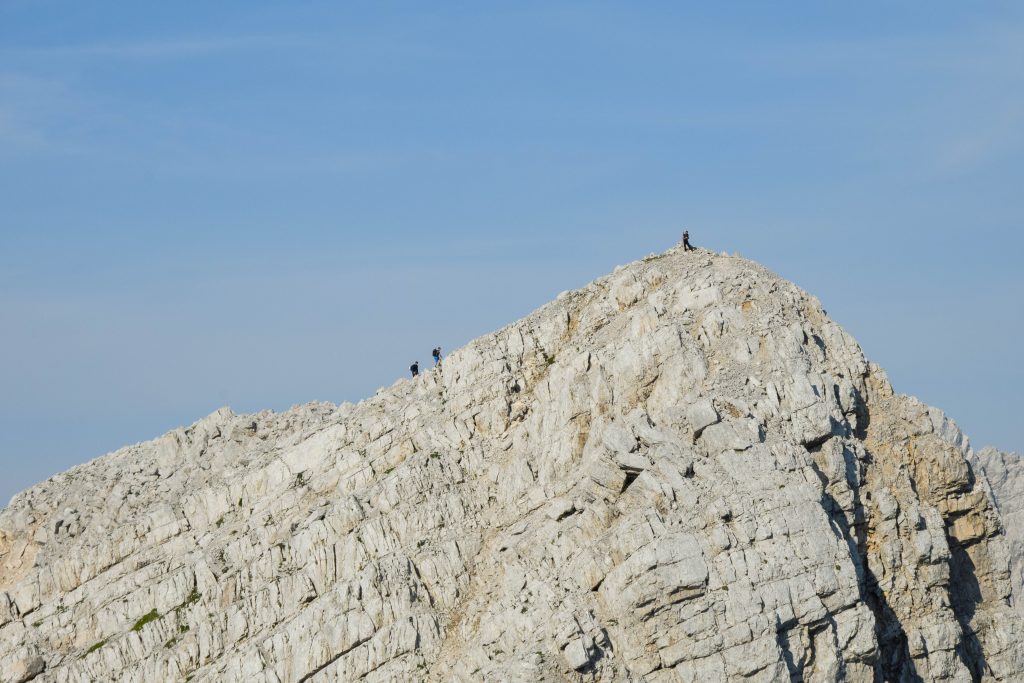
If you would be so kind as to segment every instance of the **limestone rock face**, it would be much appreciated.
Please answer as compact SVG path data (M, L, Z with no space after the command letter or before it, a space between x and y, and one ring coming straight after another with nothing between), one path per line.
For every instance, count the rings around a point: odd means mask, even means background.
M812 297L748 260L675 250L635 262L448 356L442 369L399 382L356 405L309 404L278 414L236 415L224 408L190 426L73 469L16 496L0 516L0 680L5 681L637 681L1020 681L1024 675L1021 622L1012 605L1008 545L987 486L970 467L968 441L941 412L893 392L885 376Z
M1001 452L992 448L987 448L973 452L971 462L977 471L983 474L991 488L1009 545L1012 586L1015 598L1014 604L1020 614L1024 615L1024 570L1024 460L1021 455Z

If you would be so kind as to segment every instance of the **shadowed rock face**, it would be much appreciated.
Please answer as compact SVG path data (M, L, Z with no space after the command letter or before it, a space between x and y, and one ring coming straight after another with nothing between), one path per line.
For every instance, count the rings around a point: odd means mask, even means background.
M1021 455L1001 452L992 448L986 448L972 453L971 462L977 472L982 473L990 486L1004 529L1010 552L1011 582L1017 611L1024 616L1024 602L1020 597L1024 588L1024 462Z
M940 412L893 392L885 376L810 296L757 265L738 258L674 251L629 265L448 356L442 370L399 382L357 405L310 404L282 413L237 416L225 408L191 426L77 467L19 495L0 516L0 675L3 681L477 681L1014 681L1024 675L1020 620L1011 607L1007 544L985 483L970 469L966 439Z

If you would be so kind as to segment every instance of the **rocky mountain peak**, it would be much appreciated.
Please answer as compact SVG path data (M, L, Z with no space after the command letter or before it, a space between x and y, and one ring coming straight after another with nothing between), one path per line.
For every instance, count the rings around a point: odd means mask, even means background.
M887 378L814 298L755 263L740 258L675 249L634 262L447 356L442 369L400 381L357 404L309 404L281 413L238 415L223 408L193 425L78 466L16 496L0 515L0 680L5 681L617 681L927 681L1020 680L1024 673L1020 620L1012 605L1009 547L985 478L976 474L967 438L940 411L893 392Z

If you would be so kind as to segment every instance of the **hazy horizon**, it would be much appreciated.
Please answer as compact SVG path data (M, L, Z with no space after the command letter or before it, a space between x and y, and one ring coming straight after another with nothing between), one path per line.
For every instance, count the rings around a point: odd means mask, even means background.
M0 463L0 506L18 491L76 464L193 422L223 405L245 413L319 400L357 401L405 376L411 361L428 362L432 346L454 349L627 262L670 247L687 227L697 245L750 257L809 291L888 373L896 389L942 409L964 429L974 445L1021 452L1024 442L1016 401L1024 376L1017 340L1024 334L1024 271L1018 262L1024 209L1024 5L932 3L927 12L880 3L825 7L815 4L703 6L534 3L487 7L338 7L331 3L178 3L174 7L16 0L0 6Z

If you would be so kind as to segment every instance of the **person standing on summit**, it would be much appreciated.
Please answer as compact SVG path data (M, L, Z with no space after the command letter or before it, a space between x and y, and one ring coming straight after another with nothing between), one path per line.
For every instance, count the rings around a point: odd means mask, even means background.
M419 373L419 362L415 361L410 367L410 371L413 378L417 377Z
M436 367L440 366L441 362L441 347L437 347L432 351L432 355L434 362L434 366Z
M682 240L684 251L690 251L695 249L691 246L689 242L689 235L688 231L684 231Z

